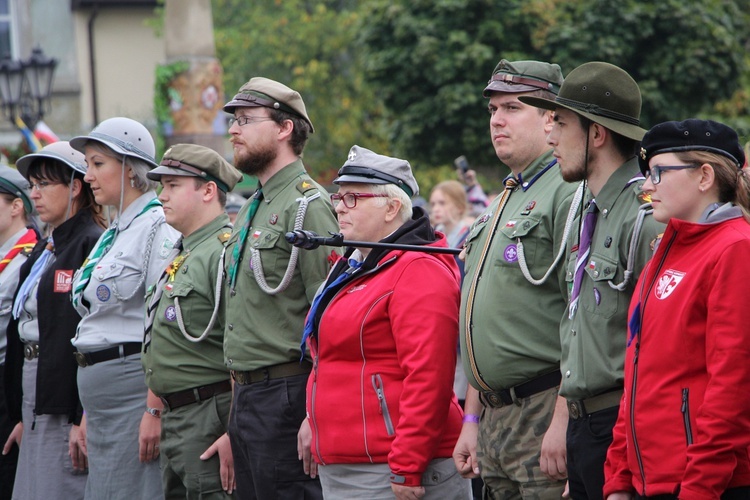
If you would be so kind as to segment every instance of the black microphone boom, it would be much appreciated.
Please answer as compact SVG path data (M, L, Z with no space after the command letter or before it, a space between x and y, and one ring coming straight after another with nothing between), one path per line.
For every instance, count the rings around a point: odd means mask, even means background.
M313 231L301 230L298 230L286 233L285 237L288 242L295 246L305 249L314 249L323 246L375 248L423 252L432 253L451 254L458 255L461 251L461 249L427 246L390 243L356 241L344 239L343 234L339 233L330 233L332 237L322 237Z

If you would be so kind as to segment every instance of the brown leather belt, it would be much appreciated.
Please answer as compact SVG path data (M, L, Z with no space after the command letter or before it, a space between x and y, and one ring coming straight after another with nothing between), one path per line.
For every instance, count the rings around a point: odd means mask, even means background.
M33 360L39 356L39 344L36 342L29 342L24 344L24 356L26 360Z
M596 412L611 408L619 405L623 394L623 389L618 389L591 397L584 400L567 400L569 418L575 420L585 417Z
M80 367L84 367L107 361L114 359L121 358L141 352L142 343L138 342L128 342L105 349L88 353L78 352L74 353L77 362Z
M253 384L253 383L304 374L309 374L312 368L312 363L304 359L302 362L292 362L275 365L250 371L242 371L232 370L231 374L236 383L243 385Z
M560 385L561 375L559 369L508 389L504 389L496 391L484 391L480 392L480 400L486 406L494 408L501 408L513 404L521 404L517 401Z
M172 410L209 399L214 396L231 391L232 388L230 380L224 380L212 384L185 390L161 396L160 398L167 410Z

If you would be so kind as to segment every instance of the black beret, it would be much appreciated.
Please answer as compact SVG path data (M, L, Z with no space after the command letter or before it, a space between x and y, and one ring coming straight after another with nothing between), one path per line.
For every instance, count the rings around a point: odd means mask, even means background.
M639 166L642 173L647 172L650 158L659 154L692 151L701 151L713 153L727 157L735 163L739 169L745 165L745 155L735 130L728 126L712 120L688 119L680 122L674 121L664 122L653 127L646 133L641 142L641 148L639 158Z

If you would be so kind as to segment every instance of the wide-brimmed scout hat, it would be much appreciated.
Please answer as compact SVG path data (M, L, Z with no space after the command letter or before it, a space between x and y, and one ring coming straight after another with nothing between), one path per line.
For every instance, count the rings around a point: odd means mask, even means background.
M283 84L264 77L254 77L242 86L232 100L225 104L222 110L232 115L237 107L264 107L284 111L298 116L305 120L310 127L310 132L314 133L314 128L308 116L304 102L299 93Z
M38 151L24 156L17 160L16 167L23 177L28 178L28 170L34 162L40 159L49 159L61 162L69 167L76 172L86 175L87 167L84 154L75 149L66 141L59 141L50 144Z
M530 96L519 96L520 101L539 108L551 110L565 108L587 118L593 122L601 125L614 132L634 140L641 140L647 131L640 127L641 95L638 85L629 74L617 66L603 62L590 62L581 65L570 72L562 85L558 95L554 100Z
M101 143L117 153L122 155L141 159L154 168L158 166L155 160L155 143L148 130L140 123L129 118L121 117L116 117L105 120L98 125L87 135L75 137L70 142L71 146L77 150L83 152L87 141L93 141Z
M31 191L29 183L26 178L15 169L3 164L0 167L0 193L6 193L21 199L27 213L31 214L34 210L34 206L29 195Z
M641 143L641 148L638 160L640 169L644 176L649 167L649 160L658 154L694 151L702 151L717 154L729 158L739 169L743 168L746 160L744 151L735 130L728 126L711 120L688 119L683 121L669 121L654 126L645 135Z
M360 146L354 145L349 152L347 160L338 172L338 177L333 180L333 184L350 183L379 184L394 184L401 188L410 197L418 195L419 189L417 182L413 175L409 162L401 159L381 155Z
M210 148L193 144L177 144L172 146L164 153L160 166L146 173L149 179L159 181L162 175L183 176L197 177L209 181L215 182L219 189L225 192L230 192L242 178L242 173L230 164L218 153Z
M496 66L490 79L483 92L485 98L489 98L492 92L515 93L530 92L538 90L547 90L557 95L564 80L561 69L559 65L536 61L521 61L511 62L503 58Z

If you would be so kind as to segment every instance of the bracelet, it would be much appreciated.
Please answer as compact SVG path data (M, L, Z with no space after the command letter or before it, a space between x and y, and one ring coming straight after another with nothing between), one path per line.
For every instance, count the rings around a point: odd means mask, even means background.
M146 408L145 412L156 418L160 418L161 416L161 410L154 408L150 407L146 407Z
M462 421L464 423L472 423L479 424L480 420L480 417L476 415L469 414L465 414Z

